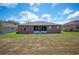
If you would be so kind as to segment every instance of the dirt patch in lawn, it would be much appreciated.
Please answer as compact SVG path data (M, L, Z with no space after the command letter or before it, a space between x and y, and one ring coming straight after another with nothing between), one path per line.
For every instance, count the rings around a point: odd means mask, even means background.
M64 54L62 55L66 54L66 55L70 54L74 55L72 54L79 54L79 37L77 35L73 36L66 35L66 38L64 35L60 34L54 34L56 35L52 34L48 34L44 35L45 34L42 35L38 34L40 35L35 34L37 35L33 34L28 34L30 35L24 35L23 37L19 38L12 38L14 39L8 38L4 38L0 39L0 54L3 55L8 55L6 54L13 55L30 55L28 54L37 55L41 55L39 54L46 55L53 55L51 54L56 55L57 55Z

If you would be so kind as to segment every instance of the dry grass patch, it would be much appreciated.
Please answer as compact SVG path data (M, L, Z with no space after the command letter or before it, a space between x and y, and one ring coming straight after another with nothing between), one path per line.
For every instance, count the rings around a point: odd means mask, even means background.
M52 55L50 54L79 54L79 32L71 32L69 33L68 31L67 33L55 34L17 34L13 33L2 35L2 38L0 35L1 40L0 38L0 54L13 54L11 55L16 54L26 54L24 55L29 54L34 54L32 55L36 54L34 55L39 54L44 54L42 55L46 54L44 55L48 54ZM15 36L12 36L13 35Z

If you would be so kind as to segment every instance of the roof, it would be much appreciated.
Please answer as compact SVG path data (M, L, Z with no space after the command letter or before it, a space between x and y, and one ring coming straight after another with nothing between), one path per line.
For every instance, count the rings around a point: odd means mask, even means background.
M2 23L2 26L9 27L16 27L18 26L13 24L7 23Z
M43 21L35 21L33 22L28 23L24 24L21 25L59 25L54 23Z
M71 21L63 25L70 25L75 24L79 24L79 20L75 20Z

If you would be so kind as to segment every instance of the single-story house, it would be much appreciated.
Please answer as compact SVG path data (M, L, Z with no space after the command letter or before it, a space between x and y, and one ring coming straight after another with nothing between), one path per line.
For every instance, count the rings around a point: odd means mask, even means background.
M79 20L75 20L71 21L67 23L62 26L62 30L67 31L73 31L78 32L79 30Z
M2 34L12 32L16 32L17 30L17 25L12 24L8 23L2 23L4 22L0 23L0 34Z
M25 23L27 24L22 24L18 25L18 33L60 33L61 32L61 28L59 27L62 27L58 24L53 23L49 22L41 21L33 21L35 22Z

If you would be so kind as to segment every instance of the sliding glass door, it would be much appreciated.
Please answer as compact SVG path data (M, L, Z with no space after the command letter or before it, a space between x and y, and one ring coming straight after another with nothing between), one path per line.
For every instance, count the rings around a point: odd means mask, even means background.
M34 26L34 33L47 33L47 26Z
M34 26L34 31L47 31L47 26Z

